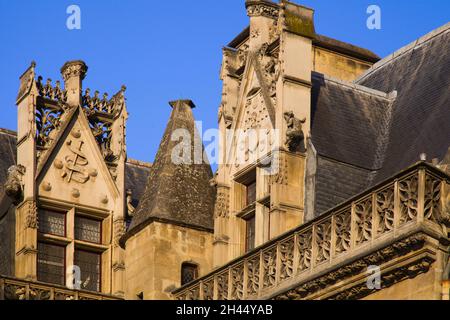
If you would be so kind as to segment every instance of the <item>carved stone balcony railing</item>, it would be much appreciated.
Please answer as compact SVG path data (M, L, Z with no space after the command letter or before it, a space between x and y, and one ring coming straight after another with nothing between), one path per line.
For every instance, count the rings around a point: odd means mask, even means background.
M449 226L450 219L448 209L441 199L448 199L449 178L445 173L426 163L420 162L382 183L330 210L324 214L244 255L200 278L172 292L175 299L184 300L227 300L280 298L279 294L296 287L295 298L304 298L318 287L325 287L343 275L351 273L351 268L344 268L350 263L356 264L353 269L360 271L372 262L378 263L392 259L397 251L403 253L424 242L421 233L434 232L442 237L448 237L442 230L442 224ZM420 262L420 266L407 269L410 274L419 273L434 261L426 255ZM315 281L313 286L304 284L325 274L331 275L330 270L337 270L335 279L323 278L325 282ZM372 253L385 247L386 243L394 244L391 251L385 250L376 255ZM366 257L362 267L355 259L359 257Z
M61 286L38 282L28 281L4 276L0 276L0 300L123 300L117 297L83 290L72 290Z

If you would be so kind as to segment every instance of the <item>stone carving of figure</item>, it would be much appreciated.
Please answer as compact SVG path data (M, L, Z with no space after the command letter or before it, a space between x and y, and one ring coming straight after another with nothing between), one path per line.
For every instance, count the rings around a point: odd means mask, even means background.
M8 176L4 186L5 186L5 192L12 200L15 205L19 204L22 200L23 196L22 177L25 173L25 167L21 165L12 165L8 170Z
M129 216L132 217L135 211L135 208L132 203L132 190L130 189L129 188L126 192L127 196L126 198L128 213Z
M302 129L302 125L306 122L306 118L302 120L296 118L292 111L284 112L284 116L287 126L286 137L286 141L285 143L289 151L294 152L304 152L305 150L304 134Z

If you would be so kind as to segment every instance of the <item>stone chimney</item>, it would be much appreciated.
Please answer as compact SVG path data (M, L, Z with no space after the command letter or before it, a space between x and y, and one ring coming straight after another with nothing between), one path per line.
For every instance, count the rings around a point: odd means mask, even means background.
M67 92L67 103L71 106L76 106L81 105L82 89L82 82L87 72L88 68L84 62L80 60L74 61L69 61L65 63L61 69L61 73L63 77L65 84L65 88Z

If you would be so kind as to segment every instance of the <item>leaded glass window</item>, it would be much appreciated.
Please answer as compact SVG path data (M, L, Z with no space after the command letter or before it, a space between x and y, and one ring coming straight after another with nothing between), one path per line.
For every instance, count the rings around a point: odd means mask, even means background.
M75 239L95 243L101 243L101 221L87 218L78 216L75 219Z
M65 213L58 212L42 209L39 212L38 224L39 226L39 232L46 234L50 234L64 237L66 233L65 226L66 217Z
M181 285L183 285L195 280L198 276L198 268L195 264L187 263L183 263L182 265L181 278Z
M54 245L45 243L38 243L38 256L37 273L38 281L55 284L61 285L65 285L65 248L61 246Z
M90 252L81 250L75 250L74 264L80 268L81 278L81 289L85 290L94 291L100 292L101 284L101 255L97 253Z

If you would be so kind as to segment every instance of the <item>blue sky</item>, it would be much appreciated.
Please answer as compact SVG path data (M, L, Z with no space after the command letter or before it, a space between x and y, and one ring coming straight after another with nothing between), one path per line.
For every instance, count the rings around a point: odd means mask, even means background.
M66 0L18 1L0 0L0 41L1 45L0 74L0 127L16 130L16 111L14 103L18 88L18 78L34 59L37 63L37 74L56 80L60 79L59 69L66 60L82 59L89 65L89 71L83 87L112 94L119 90L122 84L127 85L127 103L130 116L127 128L128 157L152 162L171 110L167 102L179 98L190 98L198 105L194 112L196 119L203 121L203 128L216 127L218 108L221 96L221 84L219 77L221 58L221 49L248 24L243 0L152 1L136 0ZM316 32L344 41L368 48L383 57L434 29L448 22L450 17L450 0L345 0L296 0L296 2L315 9ZM382 30L369 30L366 26L366 8L372 4L379 5L382 13ZM81 9L81 30L67 30L66 25L66 7L76 3Z

